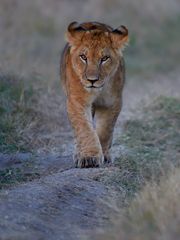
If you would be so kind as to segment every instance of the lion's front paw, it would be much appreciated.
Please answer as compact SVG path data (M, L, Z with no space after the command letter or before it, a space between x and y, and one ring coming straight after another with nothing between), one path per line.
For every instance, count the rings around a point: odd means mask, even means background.
M104 157L104 162L105 164L112 163L111 155L108 153L109 154L105 154Z
M75 166L81 168L88 168L99 167L103 162L103 157L76 157L75 160Z

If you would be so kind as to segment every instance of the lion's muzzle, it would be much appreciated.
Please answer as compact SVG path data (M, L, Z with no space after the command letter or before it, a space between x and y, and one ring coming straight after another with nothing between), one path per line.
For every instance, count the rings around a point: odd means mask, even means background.
M94 88L96 87L95 84L99 79L99 77L97 76L88 76L87 80L90 84L91 85L87 87Z

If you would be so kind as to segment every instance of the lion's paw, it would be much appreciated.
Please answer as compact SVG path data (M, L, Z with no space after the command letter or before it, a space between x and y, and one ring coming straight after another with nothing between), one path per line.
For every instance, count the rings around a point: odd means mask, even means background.
M109 154L105 154L104 157L104 163L107 164L112 163L111 155Z
M90 168L99 167L103 162L103 157L81 157L77 158L76 156L75 161L75 166L79 168Z

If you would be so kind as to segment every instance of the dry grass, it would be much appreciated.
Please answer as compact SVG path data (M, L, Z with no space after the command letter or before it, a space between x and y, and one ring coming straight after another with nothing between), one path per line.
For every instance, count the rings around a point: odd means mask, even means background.
M146 185L142 191L138 194L132 202L128 209L124 212L120 214L119 219L114 220L112 228L104 234L94 239L99 239L107 240L105 239L118 240L145 240L143 239L152 240L178 240L180 235L180 200L179 202L180 194L180 168L172 171L168 176L163 176L159 184L158 185L154 183Z
M95 239L109 239L116 240L131 239L136 240L147 239L169 239L174 240L179 239L180 233L179 227L180 223L180 154L179 150L180 136L180 99L164 97L160 97L151 104L145 108L141 118L127 121L124 128L124 134L118 139L126 150L120 158L116 159L115 165L119 167L119 171L113 172L111 176L104 176L100 179L119 190L120 194L119 199L120 205L118 202L115 209L119 213L113 218L111 227L101 236L99 236Z
M127 206L137 192L141 190L146 183L151 181L158 182L161 176L168 174L168 173L172 166L176 167L180 166L180 155L179 151L180 145L180 99L168 97L159 97L146 107L141 114L141 118L128 120L124 124L123 132L119 136L114 143L117 149L121 144L122 148L120 156L115 159L115 165L119 170L113 173L109 176L105 175L102 179L105 183L114 187L120 192L121 206Z
M131 218L130 222L134 222L134 228L135 234L141 233L146 234L147 238L152 239L153 235L157 239L177 239L180 235L180 231L179 227L180 223L180 204L179 200L180 196L180 169L172 171L170 175L162 178L159 185L153 184L155 185L149 185L145 187L145 188L138 196L133 202L129 210L128 218Z

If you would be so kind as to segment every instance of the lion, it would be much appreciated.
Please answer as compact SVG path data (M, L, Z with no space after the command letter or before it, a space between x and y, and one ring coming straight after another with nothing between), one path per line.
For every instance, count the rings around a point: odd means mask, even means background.
M128 29L124 26L114 29L108 25L97 22L88 22L82 23L72 22L68 27L66 34L67 43L63 51L61 59L60 74L63 88L65 92L67 101L67 108L68 116L74 132L76 151L75 149L74 159L76 167L85 168L94 167L98 167L105 163L111 163L110 149L112 142L114 127L122 106L122 93L125 80L125 65L122 51L128 42Z

